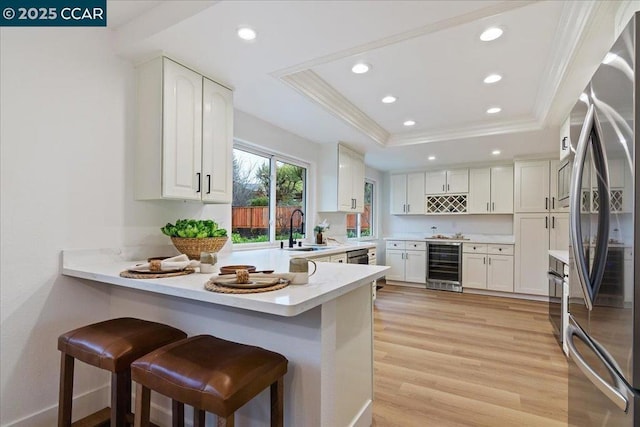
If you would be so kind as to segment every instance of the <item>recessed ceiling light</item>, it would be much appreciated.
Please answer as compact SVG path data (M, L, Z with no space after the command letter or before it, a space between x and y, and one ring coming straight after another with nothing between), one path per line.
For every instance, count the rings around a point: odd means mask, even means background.
M501 108L499 107L491 107L485 112L488 114L495 114L500 112L501 110Z
M416 122L412 120L408 120L404 122L403 125L408 127L413 126L417 123Z
M389 95L382 98L382 102L386 104L388 104L396 102L397 98L391 95Z
M238 28L237 33L238 37L246 41L251 41L255 39L257 35L256 31L253 29L249 27L244 26Z
M497 155L501 154L501 151L499 150L493 150L492 153L492 155Z
M503 32L502 28L496 27L491 27L486 30L480 35L480 39L483 41L492 41L502 36Z
M363 63L357 63L359 64L355 64L352 68L352 72L358 74L363 74L369 71L371 67L369 64Z
M502 76L498 74L490 74L484 79L484 83L490 84L495 83L501 80L502 78Z
M432 161L436 159L436 157L434 156L430 156L429 155L428 160Z

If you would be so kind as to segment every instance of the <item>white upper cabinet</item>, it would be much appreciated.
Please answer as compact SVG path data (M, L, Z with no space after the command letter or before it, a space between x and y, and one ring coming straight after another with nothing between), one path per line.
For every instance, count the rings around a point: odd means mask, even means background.
M321 149L322 151L318 166L319 212L348 212L352 213L363 212L364 204L365 165L363 156L341 144L335 145L326 144Z
M138 118L138 128L135 152L135 195L138 200L169 199L196 200L213 203L229 203L231 199L231 158L233 127L232 91L204 78L199 74L167 58L154 59L139 66L137 70Z
M550 164L549 160L542 160L540 161L523 161L515 162L515 191L514 210L516 213L539 212L547 212L550 206L549 185Z
M232 175L231 170L233 162L233 98L232 91L204 77L203 82L203 118L202 171L203 177L202 200L206 202L231 203L232 195Z
M478 213L513 213L513 166L498 166L490 168L469 169L469 193L468 212L473 214Z
M425 189L425 194L465 193L469 191L469 169L455 169L457 170L433 171L426 172Z
M402 174L396 175L391 175L391 214L397 215L410 214L425 214L425 174L421 172L417 173Z

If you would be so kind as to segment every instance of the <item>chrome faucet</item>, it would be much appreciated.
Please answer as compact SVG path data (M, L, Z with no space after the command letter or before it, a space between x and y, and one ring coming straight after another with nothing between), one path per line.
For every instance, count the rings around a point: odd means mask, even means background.
M300 214L302 220L304 216L304 214L301 209L295 209L292 213L290 219L289 245L288 246L289 248L293 248L295 243L296 243L293 237L293 218L296 212ZM304 227L304 221L301 221L301 224L299 232L304 235L305 234Z

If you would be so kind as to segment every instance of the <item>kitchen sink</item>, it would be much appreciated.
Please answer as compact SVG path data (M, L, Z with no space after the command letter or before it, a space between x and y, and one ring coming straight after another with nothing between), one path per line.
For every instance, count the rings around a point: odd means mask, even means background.
M291 251L309 252L312 251L320 251L325 250L330 248L310 247L295 247L293 248L283 248L284 250Z

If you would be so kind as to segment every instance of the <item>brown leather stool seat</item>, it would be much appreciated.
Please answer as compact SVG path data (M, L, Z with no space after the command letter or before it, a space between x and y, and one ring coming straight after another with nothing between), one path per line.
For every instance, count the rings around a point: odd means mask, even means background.
M133 380L137 383L135 427L148 427L150 390L154 390L174 400L173 426L183 426L183 404L194 406L194 427L204 426L205 410L218 415L218 426L234 426L234 412L270 385L271 391L271 426L283 426L283 377L287 371L288 361L283 355L261 348L228 341L208 335L200 335L167 345L148 354L132 363L131 370Z
M130 366L133 361L150 352L167 344L186 338L187 334L178 329L159 323L132 318L118 318L89 325L67 332L58 338L58 349L62 352L58 420L58 427L71 426L74 360L78 359L86 363L112 372L111 395L111 407L78 421L87 424L92 423L100 425L110 418L110 426L127 426L127 416L131 411L131 375Z

